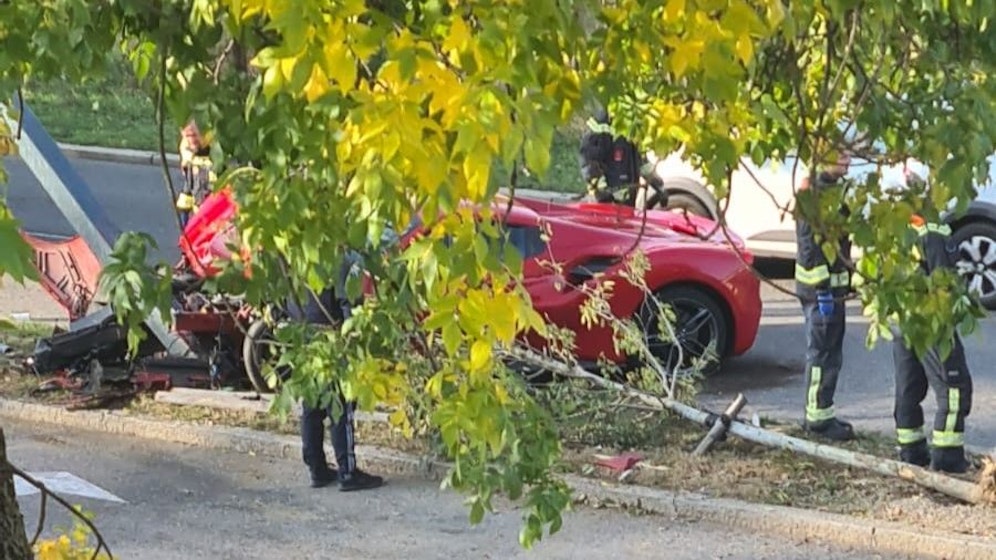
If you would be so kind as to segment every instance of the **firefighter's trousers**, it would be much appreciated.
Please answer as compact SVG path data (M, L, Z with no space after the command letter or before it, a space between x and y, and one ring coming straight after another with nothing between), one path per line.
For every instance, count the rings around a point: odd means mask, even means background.
M805 319L807 344L806 361L806 381L807 385L806 406L806 420L809 424L835 419L834 404L834 397L843 360L843 344L846 322L846 306L840 298L835 304L832 312L827 316L822 315L814 298L804 298L802 302Z
M951 354L943 362L935 349L930 351L919 361L913 351L905 346L900 335L895 336L894 353L896 368L896 394L894 414L897 428L897 440L902 445L909 445L926 439L924 428L924 414L921 404L927 394L928 387L932 387L936 397L937 405L932 434L933 447L963 447L965 420L971 409L973 384L960 337L956 334Z

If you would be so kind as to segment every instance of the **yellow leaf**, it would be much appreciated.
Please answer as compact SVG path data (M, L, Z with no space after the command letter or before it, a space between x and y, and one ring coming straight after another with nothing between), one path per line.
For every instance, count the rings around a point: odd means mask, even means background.
M266 97L272 97L275 95L282 89L285 82L280 69L278 65L274 65L267 68L264 73L263 80L263 92Z
M664 41L672 47L672 52L669 60L671 68L676 77L682 77L689 68L694 69L699 66L700 58L705 47L704 40L695 38L693 39L684 39L671 38Z
M476 340L471 347L470 360L470 367L472 371L480 371L485 369L489 365L492 351L490 345L486 342L482 340Z
M304 88L304 93L309 104L324 95L329 90L329 80L325 73L318 64L314 64L309 79Z
M737 55L744 64L749 63L753 56L753 42L749 34L743 33L738 38L736 42L735 49Z
M668 1L665 7L665 19L668 21L675 21L679 19L684 12L685 8L685 0L668 0Z
M768 23L771 28L774 28L781 24L785 17L785 9L782 3L782 0L767 0L767 15Z
M358 70L357 69L357 63L345 44L341 42L331 42L326 44L324 51L325 59L325 68L327 68L330 76L342 91L353 90L355 87Z
M463 168L467 181L467 187L468 195L471 200L479 200L486 192L490 176L492 152L488 149L486 144L482 143L478 143L470 153L469 152L464 160Z
M507 389L503 385L499 384L494 384L494 390L496 399L500 405L504 406L510 401Z
M458 51L463 49L468 43L470 39L470 31L461 15L457 14L452 20L449 33L443 43L443 47L444 51Z

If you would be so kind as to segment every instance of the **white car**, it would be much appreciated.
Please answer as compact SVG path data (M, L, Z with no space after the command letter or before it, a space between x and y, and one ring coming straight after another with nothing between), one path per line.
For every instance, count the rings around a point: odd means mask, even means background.
M729 228L745 240L747 246L756 256L794 259L796 252L795 235L793 173L796 185L808 174L801 162L794 171L794 160L777 164L769 162L759 166L746 159L732 177L731 194L725 216ZM956 219L952 214L947 218L961 252L960 271L986 307L996 309L996 162L992 156L988 182L976 186L977 195L964 215ZM686 210L691 213L716 219L718 215L717 201L703 176L677 152L663 159L648 154L669 195L668 208ZM882 187L905 184L907 170L925 177L925 168L918 162L911 160L905 164L882 168ZM870 164L853 160L848 175L855 178L870 172L874 167Z

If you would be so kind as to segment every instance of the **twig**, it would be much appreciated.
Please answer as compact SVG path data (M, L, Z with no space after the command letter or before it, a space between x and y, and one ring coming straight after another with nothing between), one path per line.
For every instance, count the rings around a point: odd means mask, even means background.
M216 61L212 74L212 78L215 85L219 85L221 69L222 65L235 46L235 41L233 37L228 43L221 53Z
M15 138L20 139L23 126L24 101L23 96L23 92L21 86L18 86L17 90L18 104L18 117L17 121L18 123L17 130Z
M96 560L102 548L111 558L113 556L109 547L99 530L92 522L78 511L68 502L48 489L45 485L24 471L9 462L8 463L13 473L41 491L45 495L50 497L68 510L73 515L81 520L90 530L97 540L98 544L90 560ZM40 516L44 515L44 500ZM36 540L40 531L35 536Z
M158 148L161 166L170 195L170 200L177 226L182 237L186 236L176 203L177 194L171 176L165 150L165 99L168 46L163 46L160 63L159 87L157 94L157 112Z
M37 542L43 530L45 524L47 508L48 495L46 492L42 492L41 496L40 511L39 509L38 521L34 535L32 537L30 542L32 546Z

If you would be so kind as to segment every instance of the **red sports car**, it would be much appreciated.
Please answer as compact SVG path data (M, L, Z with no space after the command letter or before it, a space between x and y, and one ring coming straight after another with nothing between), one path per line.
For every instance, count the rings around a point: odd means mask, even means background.
M669 367L676 367L679 354L673 341L681 344L684 368L700 357L707 360L706 371L717 370L723 358L744 353L753 345L760 324L761 306L759 281L748 265L754 260L739 238L732 236L732 245L711 220L664 211L649 211L646 217L629 207L607 204L561 203L517 197L505 220L511 241L524 256L524 281L536 309L553 323L574 330L577 358L585 362L604 358L618 363L626 358L615 351L611 327L589 328L582 324L580 309L587 295L576 287L593 280L596 273L603 273L602 280L615 280L609 303L615 317L636 319L644 326L648 347ZM635 247L647 255L650 267L645 277L646 284L662 303L670 304L675 313L674 337L666 340L660 336L656 308L648 304L644 292L619 275L625 269L624 256ZM543 345L544 340L531 336L532 344ZM559 273L546 262L559 262ZM543 229L552 232L547 243Z
M702 357L711 362L705 370L716 370L724 357L745 353L754 343L761 315L759 281L748 266L752 258L738 238L733 238L733 246L711 220L664 211L649 211L645 219L631 208L611 204L557 203L545 200L516 197L509 210L507 199L495 201L494 208L503 215L510 242L524 258L524 282L536 309L554 324L574 330L577 359L587 363L603 359L619 363L627 359L616 352L610 326L589 328L582 324L580 309L587 295L577 288L601 272L603 279L616 280L609 304L616 317L641 319L650 349L671 368L677 366L678 353L673 341L665 342L644 293L619 275L623 271L626 252L636 248L645 253L650 265L645 282L662 303L670 304L676 315L675 339L683 348L683 367ZM212 260L227 257L224 240L232 233L231 220L236 208L227 191L211 194L187 226L180 244L188 264L199 275L213 274ZM542 347L547 343L536 334L528 338L531 345ZM548 264L551 260L560 264L560 274Z

